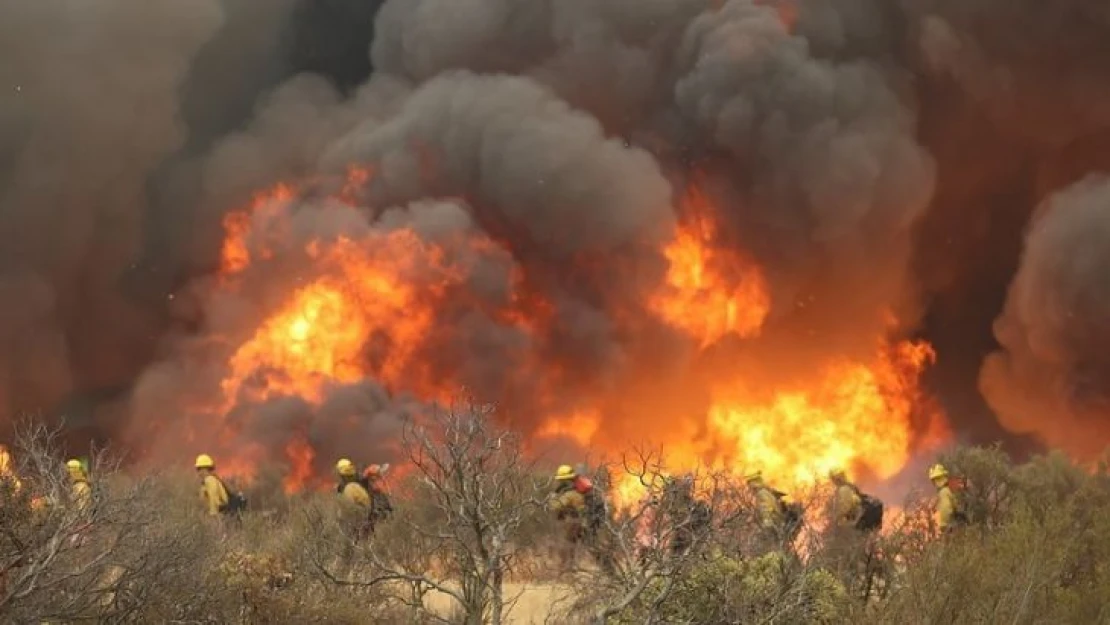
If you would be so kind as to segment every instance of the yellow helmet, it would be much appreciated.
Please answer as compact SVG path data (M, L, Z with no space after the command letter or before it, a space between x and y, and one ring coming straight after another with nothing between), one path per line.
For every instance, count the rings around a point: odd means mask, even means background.
M71 479L79 481L87 481L87 473L84 465L79 459L71 459L66 462L66 469Z
M928 471L928 478L931 480L935 480L940 478L944 478L948 477L948 471L943 465L939 464L934 464Z
M762 481L763 476L761 470L757 470L747 474L745 477L745 482L749 483L754 483Z
M835 467L830 469L828 473L829 478L833 480L846 479L846 474L845 470L841 467Z
M209 469L214 468L214 462L212 457L206 454L201 454L196 457L195 464L195 468L200 469L204 468Z
M347 477L355 476L356 472L356 468L353 462L346 458L341 458L336 464L336 470L339 475Z
M562 481L574 479L576 477L576 473L570 465L560 465L555 474L555 479Z

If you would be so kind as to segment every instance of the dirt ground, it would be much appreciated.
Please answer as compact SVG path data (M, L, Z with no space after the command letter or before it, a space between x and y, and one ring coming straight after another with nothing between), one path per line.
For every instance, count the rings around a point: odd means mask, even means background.
M560 609L567 604L571 590L563 585L552 583L530 582L532 583L505 583L505 594L507 599L516 598L516 602L505 620L506 625L541 625L548 622L553 623L559 622ZM454 608L454 600L446 594L432 591L426 598L426 605L429 610L443 616L449 615Z

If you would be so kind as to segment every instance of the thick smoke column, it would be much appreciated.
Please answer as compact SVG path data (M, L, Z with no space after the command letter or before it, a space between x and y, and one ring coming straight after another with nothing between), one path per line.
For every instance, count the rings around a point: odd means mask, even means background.
M171 339L165 361L147 370L135 391L134 414L139 434L160 406L182 406L171 428L187 435L205 427L220 394L232 403L224 423L204 441L271 457L291 430L322 454L311 460L322 473L331 454L366 452L371 430L393 432L416 398L443 401L449 389L464 388L482 401L497 401L516 426L529 432L556 418L600 409L612 441L640 434L647 423L664 436L680 436L689 421L672 415L705 415L714 377L725 372L768 387L819 380L830 364L873 357L880 337L915 324L918 312L908 266L911 229L927 205L933 185L933 163L916 141L911 97L887 62L863 58L852 36L825 36L844 25L836 13L810 13L805 29L823 33L816 45L794 30L794 11L753 2L551 2L406 0L386 2L378 16L371 58L377 73L347 98L313 77L297 77L276 90L245 129L221 142L201 169L209 228L226 208L249 206L252 194L284 180L298 187L294 197L253 204L242 245L250 261L230 277L198 282L178 294L181 314L200 327L187 340ZM705 244L730 281L758 271L770 289L768 322L748 341L727 337L706 361L697 339L664 324L649 308L669 266L663 250L701 209L717 230ZM343 362L328 363L338 381L297 400L257 390L290 384L273 373L290 365L268 334L297 336L297 319L316 315L312 298L327 300L332 286L363 303L365 344L350 353L370 379L347 379ZM402 259L377 292L347 278L316 250L351 245L376 259L384 248ZM256 362L255 381L236 366ZM693 187L706 205L686 205Z
M977 381L983 355L999 348L990 326L1006 303L1008 286L1020 266L1025 233L1036 205L1091 172L1109 171L1108 148L1110 86L1110 16L1106 3L1083 0L1050 3L1028 2L930 0L905 4L909 19L906 45L915 51L922 76L919 99L924 121L920 135L940 163L938 195L928 213L915 251L921 284L933 295L926 331L940 353L934 382L965 434L980 442L1004 439L1014 451L1034 452L1039 444L1031 438L1019 442L998 426L995 413L1001 398L984 403ZM1054 417L1047 413L1038 418L1050 423Z
M222 10L217 0L178 0L153 4L139 0L110 0L87 3L5 0L0 3L0 291L4 304L0 319L0 415L48 410L74 389L124 383L142 367L156 345L155 311L132 292L133 264L143 249L147 175L183 142L184 134L178 118L178 94L193 55L221 24Z
M954 79L976 104L983 108L989 119L1009 135L1025 138L1047 147L1060 147L1087 134L1110 128L1110 110L1104 105L1110 98L1107 57L1110 52L1110 10L1105 2L1086 0L1044 3L1033 0L979 0L971 3L958 0L927 0L910 4L916 23L917 42L926 68Z
M702 13L689 24L676 58L680 74L673 87L677 111L695 126L698 139L728 156L717 159L711 171L719 184L728 190L720 218L731 227L721 245L751 249L772 278L773 316L805 332L805 341L793 351L804 359L816 356L805 345L819 344L817 356L870 349L889 312L911 326L916 320L912 285L908 277L909 231L932 197L933 177L932 161L914 139L914 117L892 74L880 62L864 59L843 60L818 55L806 38L790 33L780 14L754 3L727 2L720 11Z
M1003 349L987 358L982 371L981 384L983 392L1005 426L1015 431L1039 434L1050 446L1062 448L1085 459L1095 459L1104 449L1110 429L1110 354L1106 351L1110 343L1110 288L1107 281L1110 269L1110 179L1098 175L1084 180L1050 198L1039 212L1029 230L1020 268L1014 279L1004 312L996 323L996 335Z
M465 4L426 0L386 3L379 16L373 51L374 64L382 73L421 82L460 68L482 71L508 71L530 77L596 117L610 131L644 142L680 188L693 172L706 179L725 229L716 243L726 249L748 249L772 275L774 317L796 317L831 353L867 349L890 311L911 325L916 318L907 271L910 228L926 207L934 181L930 158L914 141L914 113L894 74L884 62L860 58L836 58L854 43L846 36L815 51L804 36L792 33L782 11L750 1L637 3L476 1ZM811 29L845 28L840 15L820 11L809 18ZM536 206L529 216L538 225L552 220ZM491 93L485 107L501 107ZM854 296L849 302L841 296L850 286Z
M879 344L935 322L929 296L957 291L963 276L989 270L1003 286L1014 267L966 269L959 253L1003 248L990 219L1007 220L1015 234L1037 195L1077 180L1104 143L1089 137L1107 129L1107 9L1097 2L729 0L386 0L370 32L357 32L374 7L345 0L207 1L155 6L112 0L79 7L0 0L0 292L11 303L0 316L0 412L48 408L76 390L131 385L127 439L149 454L183 454L180 439L252 460L307 459L322 474L333 454L385 453L400 419L460 388L499 405L515 425L530 434L559 422L605 421L593 439L614 447L648 428L670 440L701 437L721 387L822 389L831 367L869 362ZM1050 371L1066 393L1037 388L1032 401L1093 415L1099 366L1083 344L1034 305L1044 273L1063 274L1044 295L1064 302L1083 290L1074 274L1032 250L1069 195L1052 201L1035 227L998 334L1005 347L984 368L983 387L1008 426L1028 432L1032 418L998 393L1034 371ZM659 313L660 287L674 288L676 257L693 264L687 282L709 281L723 296L764 290L730 314L748 324L706 338ZM329 362L297 362L299 341L325 340ZM972 384L979 354L941 351L940 363L971 362L962 377ZM1000 208L979 203L1002 187L1018 199ZM342 14L342 34L315 18ZM338 330L316 336L303 330L313 324ZM120 439L119 423L105 418L104 429Z
M316 82L296 81L280 92L252 129L226 144L212 161L209 184L221 198L261 185L255 169L219 168L220 163L248 162L273 164L278 175L295 176L305 154L321 153L321 144L296 139L339 135L323 153L321 171L341 174L350 163L372 163L371 184L356 189L376 212L311 200L276 208L293 225L270 260L246 268L241 294L201 288L196 296L207 320L206 335L242 342L294 285L286 278L292 273L300 284L311 280L304 249L314 241L347 237L358 241L368 261L383 247L392 248L390 236L410 229L424 242L451 251L443 265L418 261L403 277L435 305L435 321L402 338L399 318L381 329L391 335L386 357L394 362L377 368L379 380L404 373L391 381L409 388L433 388L436 380L446 379L482 398L495 397L526 415L547 392L533 367L541 362L586 367L576 375L595 378L622 356L600 309L633 299L659 278L663 264L657 249L671 233L670 188L649 154L604 137L598 124L529 80L458 73L442 76L414 90L383 124L368 116L359 125L322 123L344 119L344 107ZM381 393L342 391L351 401L344 411L332 393L315 418L300 418L313 446L336 452L366 454L371 436L363 427L393 433L403 410L371 405ZM161 406L210 393L220 381L196 373L205 370L219 377L220 368L183 369L183 362L225 362L227 350L193 349L179 343L178 355L189 355L149 370L136 392L136 414L151 414ZM542 337L508 325L495 314L508 306L513 277L521 267L553 301L557 317ZM297 420L293 403L270 402L255 415L234 433L240 447L286 435ZM638 266L657 267L656 273L621 273L625 263L615 263L610 271L571 281L553 269L617 250ZM490 236L504 242L515 256L471 250L465 242ZM350 105L367 112L391 107L368 96L383 91L373 84ZM400 359L396 341L410 341L419 351ZM360 428L332 427L333 421L348 422L357 417ZM412 299L407 310L381 312L409 316L420 302ZM285 110L299 112L297 124L285 125ZM274 132L286 130L282 147L277 149ZM439 195L466 198L448 202L429 199ZM312 116L310 104L332 114ZM255 226L264 233L267 223L256 217ZM387 253L377 261L383 265L394 258ZM386 100L399 95L389 87Z

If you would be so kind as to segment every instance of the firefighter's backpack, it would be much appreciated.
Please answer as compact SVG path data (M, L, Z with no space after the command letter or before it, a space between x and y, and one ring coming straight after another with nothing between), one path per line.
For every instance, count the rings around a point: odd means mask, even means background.
M884 505L882 501L875 497L861 493L859 495L861 503L861 514L856 523L856 529L863 531L872 531L880 529L882 526L884 510Z
M594 526L599 525L605 519L607 512L605 501L596 490L591 480L584 476L577 476L574 481L574 488L578 493L582 495L585 503L585 508L584 512L589 525Z
M804 514L804 508L801 503L787 500L787 494L781 491L770 489L777 501L780 509L783 515L784 525L791 533L802 525Z
M248 506L248 500L246 496L242 491L230 489L224 481L220 478L220 483L227 494L227 503L220 507L220 513L237 515L246 510Z

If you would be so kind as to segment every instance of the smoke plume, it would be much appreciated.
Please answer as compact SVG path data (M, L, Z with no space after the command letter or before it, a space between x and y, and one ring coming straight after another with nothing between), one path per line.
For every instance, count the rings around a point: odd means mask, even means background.
M1087 180L1043 203L1021 252L1021 234L1041 198L1104 166L1110 119L1110 12L1097 2L729 0L388 0L378 5L352 0L159 4L112 0L86 5L0 0L0 294L15 304L0 312L0 422L23 411L56 410L73 396L126 388L125 407L100 411L95 434L130 443L149 458L208 451L248 463L280 461L325 472L334 455L388 454L402 419L462 394L499 405L509 422L527 434L614 447L648 430L665 440L700 441L705 458L726 444L710 435L723 387L781 411L786 397L846 410L870 405L857 422L882 429L885 416L905 415L914 441L935 435L933 420L890 399L918 406L916 373L928 358L899 342L916 334L938 346L934 396L951 408L954 429L977 439L1009 429L1090 455L1063 427L1096 433L1103 415L1098 240L1106 182ZM839 404L849 387L879 399ZM868 440L862 424L836 435Z
M1110 51L1110 11L1104 3L1091 0L1045 3L1029 1L981 0L972 3L953 0L929 0L913 5L917 21L918 43L927 68L951 77L988 116L1007 133L1049 147L1063 145L1110 125L1110 113L1103 104L1110 96L1105 58Z
M75 390L127 383L152 355L159 330L155 311L131 288L138 276L133 263L143 249L147 207L146 181L159 162L182 144L184 133L178 118L179 91L194 54L221 24L222 9L216 0L182 1L155 4L128 0L89 3L0 1L0 289L6 297L0 335L0 412L7 415L47 409Z
M1110 312L1110 296L1105 279L1110 268L1110 251L1105 244L1110 236L1110 180L1104 176L1090 177L1049 198L1030 227L1020 267L1012 283L1004 312L996 323L995 333L1003 349L989 356L983 366L981 389L1005 426L1015 431L1037 433L1052 447L1062 448L1085 459L1092 459L1102 452L1110 426L1110 356L1105 352L1110 340L1106 319Z

